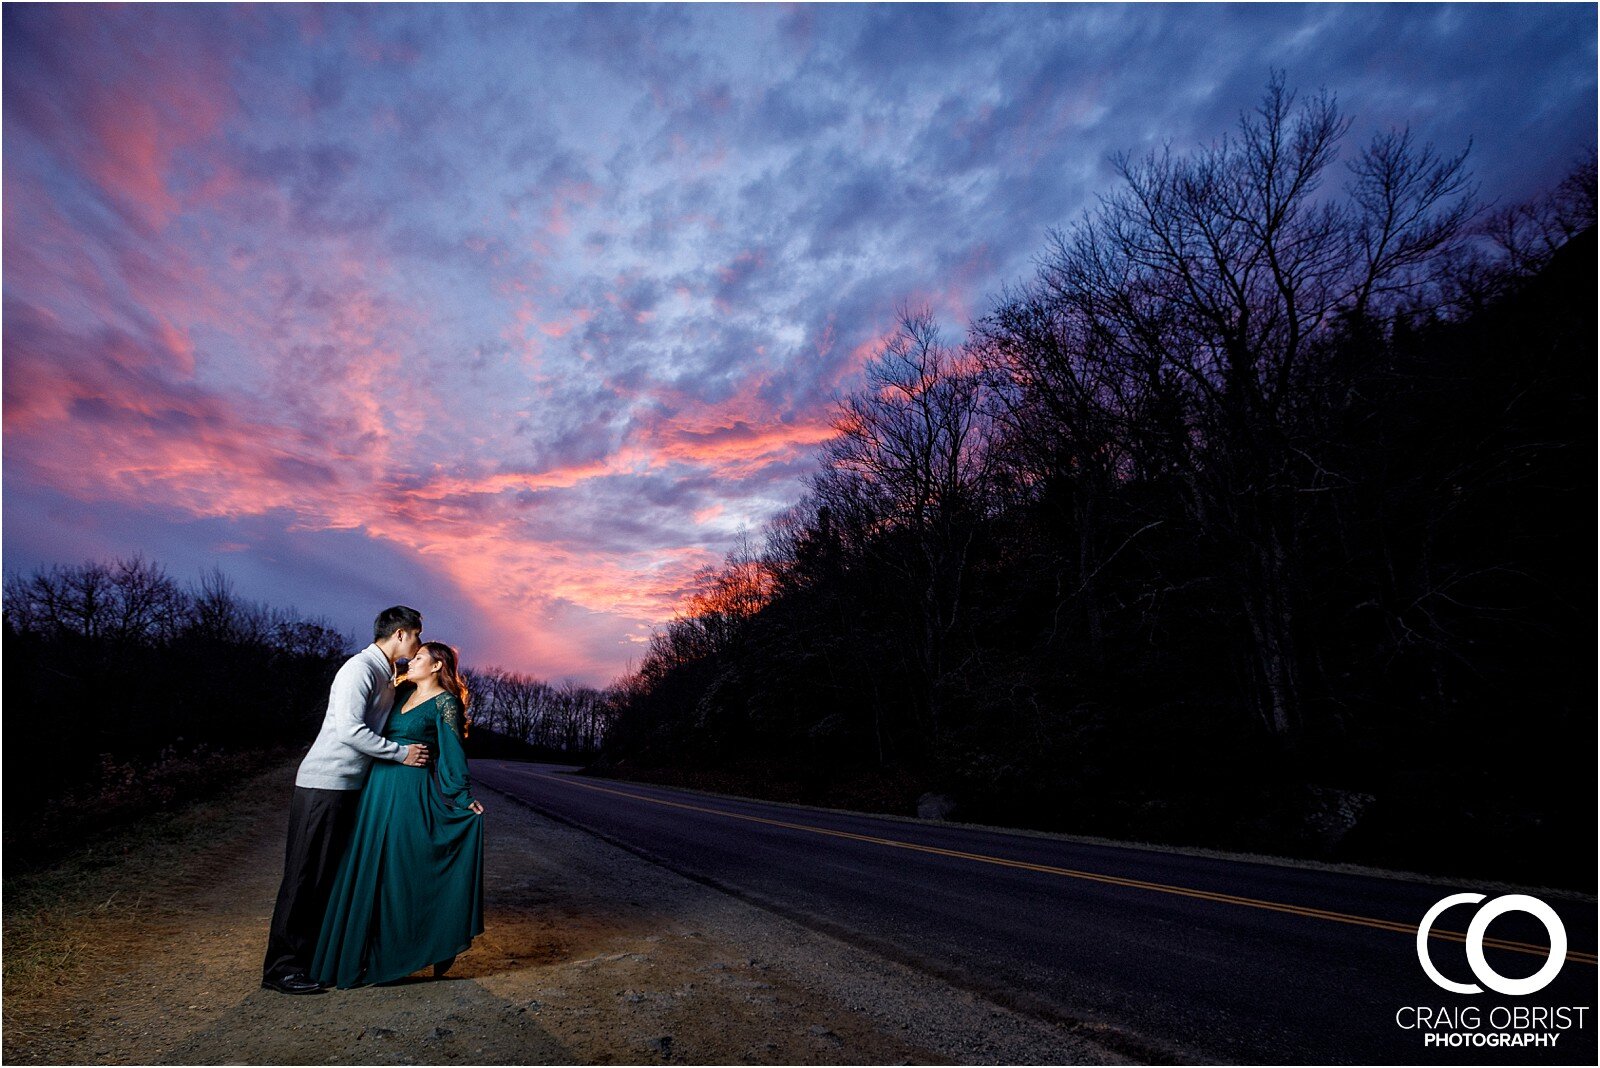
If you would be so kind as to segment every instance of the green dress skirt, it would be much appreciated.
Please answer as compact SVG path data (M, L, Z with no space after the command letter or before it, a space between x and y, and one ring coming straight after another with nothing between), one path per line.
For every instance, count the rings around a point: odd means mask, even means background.
M422 768L389 761L374 762L359 802L354 828L331 894L310 972L317 981L345 988L394 980L463 952L483 929L483 818L472 811L466 760L462 746L463 710L455 696L445 692L401 713L399 703L388 721L384 736L400 744L423 743L433 758Z

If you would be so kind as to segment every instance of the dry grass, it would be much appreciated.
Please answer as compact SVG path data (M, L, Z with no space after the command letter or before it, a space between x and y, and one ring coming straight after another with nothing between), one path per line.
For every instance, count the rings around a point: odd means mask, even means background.
M104 966L117 947L116 931L128 927L127 920L167 913L174 892L219 873L207 871L218 863L209 847L239 835L262 818L264 806L279 814L286 813L295 760L278 760L206 799L106 834L44 866L5 876L3 887L3 978L6 1025L9 1032L18 1014L54 996L61 988L76 986L91 970Z
M230 794L240 783L254 777L262 767L273 766L299 750L283 746L248 751L211 749L203 745L185 751L171 745L151 757L121 759L102 753L97 775L58 796L52 794L18 820L8 820L4 829L4 846L13 871L52 866L62 857L119 830L148 824L159 813L178 813L205 799Z

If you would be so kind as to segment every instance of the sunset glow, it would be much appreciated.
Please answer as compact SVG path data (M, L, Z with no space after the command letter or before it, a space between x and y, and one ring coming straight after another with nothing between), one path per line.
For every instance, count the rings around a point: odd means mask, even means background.
M471 663L602 684L625 669L651 630L684 604L696 575L801 494L841 391L850 389L902 304L931 307L954 342L1004 284L1026 275L1046 238L1112 184L1108 153L1209 140L1229 128L1276 66L1295 84L1333 89L1361 132L1410 122L1421 137L1452 148L1466 144L1485 199L1526 197L1560 179L1594 127L1594 14L1586 6L1364 6L1358 15L1333 6L354 6L8 5L4 12L4 563L7 573L142 551L185 581L218 564L248 597L320 614L357 636L384 604L408 602Z

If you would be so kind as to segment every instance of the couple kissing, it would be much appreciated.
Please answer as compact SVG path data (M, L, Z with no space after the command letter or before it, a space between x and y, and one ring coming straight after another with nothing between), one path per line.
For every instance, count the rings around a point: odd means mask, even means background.
M471 795L464 749L470 695L461 678L456 650L441 642L421 642L422 617L415 609L398 605L381 611L374 623L374 642L343 664L333 682L319 734L298 769L291 803L283 876L273 915L263 970L263 987L289 995L396 981L426 966L440 977L483 930L483 808Z

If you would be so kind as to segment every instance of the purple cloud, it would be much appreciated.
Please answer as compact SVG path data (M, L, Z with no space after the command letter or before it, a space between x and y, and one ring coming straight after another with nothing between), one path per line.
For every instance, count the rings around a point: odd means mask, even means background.
M1487 197L1522 198L1552 184L1591 142L1596 119L1593 15L1560 5L1344 5L382 6L122 9L15 4L5 9L4 549L12 571L139 549L183 574L220 562L251 597L293 601L356 632L380 602L414 602L476 662L601 683L619 671L701 568L798 495L831 409L903 302L927 301L956 333L1002 285L1027 273L1048 228L1068 222L1110 184L1110 153L1206 143L1229 129L1277 66L1306 91L1326 84L1356 121L1353 139L1402 122L1447 149L1473 141L1472 164Z

